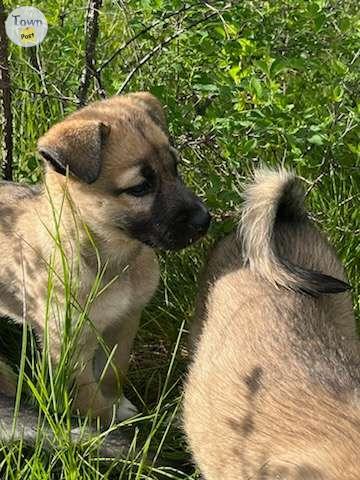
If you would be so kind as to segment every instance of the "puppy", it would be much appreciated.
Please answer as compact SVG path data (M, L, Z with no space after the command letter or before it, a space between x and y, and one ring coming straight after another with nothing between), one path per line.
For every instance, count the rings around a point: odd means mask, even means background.
M185 387L184 426L194 458L206 480L247 480L251 479L288 480L357 480L359 476L360 416L360 376L359 345L356 336L354 315L343 268L333 249L309 219L304 208L304 196L296 177L283 170L277 171L259 170L245 192L245 200L238 232L231 235L218 245L210 259L198 307L198 316L193 330L195 353Z
M21 324L26 321L32 328L41 345L48 344L53 364L57 365L64 348L64 338L71 339L75 334L76 351L73 364L75 389L74 410L100 418L105 425L112 419L115 404L117 421L132 415L136 409L122 396L123 379L127 372L130 352L142 310L154 294L159 281L159 268L154 249L175 250L186 247L206 233L211 218L204 205L183 183L177 171L178 157L168 138L164 112L158 100L148 93L136 93L95 103L72 114L51 128L38 142L38 150L46 161L45 182L37 188L2 181L0 190L0 316ZM12 391L8 376L0 377L0 388L5 393ZM75 333L79 321L83 324L80 335Z

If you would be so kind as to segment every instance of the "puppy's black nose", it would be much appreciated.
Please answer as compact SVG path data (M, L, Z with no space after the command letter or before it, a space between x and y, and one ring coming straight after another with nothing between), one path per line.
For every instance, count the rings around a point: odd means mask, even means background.
M192 227L195 230L200 233L204 234L208 230L211 220L211 216L208 210L204 206L200 204L199 206L190 217L190 223Z

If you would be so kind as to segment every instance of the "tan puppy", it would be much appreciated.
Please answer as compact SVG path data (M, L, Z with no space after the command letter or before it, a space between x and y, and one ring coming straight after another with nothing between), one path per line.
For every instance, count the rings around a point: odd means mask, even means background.
M172 250L185 247L203 235L209 226L210 216L200 200L184 186L177 172L177 156L168 139L164 113L158 101L149 93L137 93L98 102L78 111L50 129L38 142L39 153L47 160L44 187L36 188L3 182L0 187L0 316L22 324L26 319L42 343L49 342L52 360L56 366L63 347L63 337L72 338L78 320L83 317L83 327L77 341L74 380L77 388L74 409L100 417L105 424L112 418L114 405L118 405L116 417L119 421L135 412L134 408L125 398L120 403L122 379L127 372L130 352L142 310L157 289L159 275L159 266L153 247ZM8 380L0 377L0 389L5 393L11 391ZM47 304L50 285L51 303Z
M252 479L295 480L358 480L360 443L360 375L359 346L356 337L354 316L342 265L324 237L309 220L303 206L303 193L295 177L286 171L257 171L253 182L246 190L242 217L238 233L231 235L218 245L210 259L202 295L199 299L198 318L194 330L196 351L185 388L184 425L194 457L206 480L248 480Z

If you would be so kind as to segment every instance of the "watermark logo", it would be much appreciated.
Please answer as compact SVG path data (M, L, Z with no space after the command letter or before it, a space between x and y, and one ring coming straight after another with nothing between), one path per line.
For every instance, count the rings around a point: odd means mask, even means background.
M20 7L13 10L8 16L5 23L6 32L9 38L16 44L23 47L32 47L40 44L44 39L47 33L48 26L47 21L43 13L38 9L34 7Z

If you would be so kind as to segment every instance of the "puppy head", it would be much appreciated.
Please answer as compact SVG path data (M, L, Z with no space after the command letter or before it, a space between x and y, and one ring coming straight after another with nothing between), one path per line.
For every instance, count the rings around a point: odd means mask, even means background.
M58 173L65 175L67 170L82 191L99 199L94 215L101 219L101 223L125 232L129 236L153 247L171 250L183 248L195 241L207 232L210 221L210 214L200 200L183 183L178 173L178 157L175 150L169 143L164 113L157 99L148 93L136 93L95 103L71 115L67 119L51 128L40 140L38 146L40 153Z

